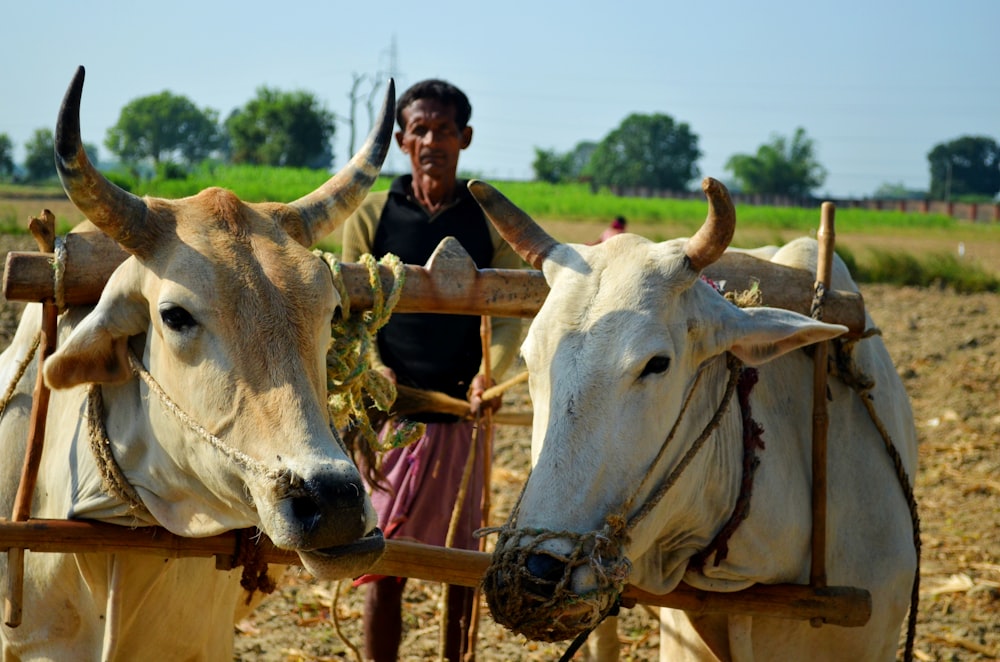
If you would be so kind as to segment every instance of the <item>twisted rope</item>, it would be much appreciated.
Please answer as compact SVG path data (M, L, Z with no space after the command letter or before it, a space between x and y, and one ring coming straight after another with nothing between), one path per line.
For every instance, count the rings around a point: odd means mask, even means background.
M186 427L243 470L270 479L288 482L289 478L287 472L268 469L265 465L242 452L228 445L221 439L207 430L199 423L176 404L143 366L140 360L130 348L129 355L129 363L134 375L139 377L158 398L164 408Z
M861 337L844 340L838 339L833 340L834 353L830 365L831 373L855 391L868 412L883 441L885 449L891 461L910 513L916 559L916 568L912 585L903 658L907 662L912 661L918 615L921 556L920 522L918 508L909 476L905 468L901 457L884 423L878 415L871 392L875 386L875 381L859 369L854 359L854 348L858 341L882 334L878 328L866 330Z
M41 336L40 330L34 336L30 348L22 360L18 362L16 371L3 396L0 400L0 418L2 416L13 397L14 393L18 384L23 377L35 355L40 344Z
M371 254L360 255L359 262L367 267L373 303L371 309L358 314L351 314L350 296L342 277L341 262L336 255L318 250L313 252L329 266L335 287L341 297L341 315L333 320L331 345L327 354L328 409L335 429L349 430L362 441L359 449L369 461L376 454L415 442L424 432L423 424L409 424L401 426L381 442L368 414L369 405L382 412L388 412L396 398L396 386L379 371L371 368L377 331L386 324L401 295L405 279L404 265L396 255L387 254L377 262ZM378 269L380 265L387 266L393 273L393 284L387 297L383 291Z
M148 511L136 491L122 471L114 457L104 422L103 394L99 384L89 384L87 394L86 409L90 446L102 478L102 490L128 505L131 513L147 515Z
M54 243L54 257L52 261L54 300L58 310L62 312L65 308L65 276L67 256L67 248L64 236L56 236Z

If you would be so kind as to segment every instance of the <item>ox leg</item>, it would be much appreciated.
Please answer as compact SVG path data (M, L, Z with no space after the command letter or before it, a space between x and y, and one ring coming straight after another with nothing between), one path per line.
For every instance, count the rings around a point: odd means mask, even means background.
M583 650L582 659L588 662L618 662L620 654L620 642L618 636L618 617L610 616L600 623L591 633Z
M713 616L691 617L683 611L665 608L660 608L660 662L730 662L731 658L729 650L726 616Z
M752 617L747 615L731 615L728 617L729 623L729 643L731 658L734 662L753 662L754 656L752 642Z

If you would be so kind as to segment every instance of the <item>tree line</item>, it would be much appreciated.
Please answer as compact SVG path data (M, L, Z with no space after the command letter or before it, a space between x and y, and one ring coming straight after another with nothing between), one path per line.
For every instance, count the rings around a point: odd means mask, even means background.
M143 169L163 178L179 178L209 158L225 163L327 169L333 167L332 141L339 121L349 124L348 158L354 150L358 103L365 104L370 123L380 83L372 83L365 99L360 92L368 77L356 74L350 97L351 114L345 119L326 109L311 92L259 87L255 97L220 121L217 110L197 107L189 98L166 91L132 100L121 110L117 123L107 131L104 146L133 177L139 177ZM699 181L699 138L687 124L662 113L646 114L633 113L599 141L582 141L566 154L536 147L532 167L536 180L555 183L587 181L594 187L687 191ZM825 183L827 172L817 158L815 143L800 126L788 137L775 134L753 154L733 154L724 167L732 176L732 189L742 192L808 198ZM990 200L1000 191L1000 143L986 136L964 136L933 146L928 155L930 182L928 191L908 191L901 185L883 184L875 193L876 197ZM13 160L13 144L8 135L0 132L0 181L44 182L55 178L52 129L39 128L25 145L24 167L17 169ZM87 152L96 159L97 147L86 144Z
M536 179L553 183L588 181L593 187L640 188L664 191L687 191L700 179L698 137L686 122L678 122L666 114L632 114L599 142L583 141L566 153L536 148L532 167ZM734 154L726 161L725 170L732 174L733 189L744 193L787 196L793 198L810 198L825 182L827 171L818 160L814 140L799 126L790 137L775 135L752 154ZM992 200L1000 190L1000 144L991 137L963 136L934 146L928 154L930 185L928 191L908 191L902 185L884 184L874 193L877 198L926 198L942 200Z
M341 118L324 107L313 93L302 91L285 91L264 86L257 89L255 97L220 121L218 112L210 108L199 108L187 97L167 91L134 99L123 108L115 125L108 130L103 145L132 177L139 177L143 170L161 178L180 178L207 159L214 159L224 163L326 169L333 167L332 142L338 120L351 123L349 151L353 152L357 103L367 103L369 121L374 115L373 105L380 83L374 83L366 99L361 99L359 89L366 77L356 76L352 90L350 119ZM49 181L56 177L53 155L54 135L50 128L38 128L26 143L23 167L18 171L13 159L13 144L8 134L0 133L0 180L34 183ZM84 144L92 159L97 159L98 149L94 144Z

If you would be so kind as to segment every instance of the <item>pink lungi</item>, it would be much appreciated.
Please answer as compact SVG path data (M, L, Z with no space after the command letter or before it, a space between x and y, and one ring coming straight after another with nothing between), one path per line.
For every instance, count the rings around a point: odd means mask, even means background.
M427 423L425 434L417 441L406 447L387 451L383 458L382 468L389 490L371 488L371 499L386 539L405 539L438 546L444 546L452 515L474 434L474 423L466 421L450 423ZM479 541L471 534L481 526L482 491L484 482L483 435L479 433L475 461L466 491L466 496L451 546L462 549L478 549ZM380 440L390 433L395 422L390 420L379 433ZM366 575L355 581L356 585L379 579L378 575Z

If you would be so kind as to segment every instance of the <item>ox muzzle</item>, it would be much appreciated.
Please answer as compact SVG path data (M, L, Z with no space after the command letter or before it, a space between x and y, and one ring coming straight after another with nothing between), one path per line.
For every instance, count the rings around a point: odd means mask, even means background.
M616 607L632 565L623 554L623 543L606 531L583 534L504 528L500 532L491 563L484 578L483 589L494 620L511 630L533 640L554 642L572 638L595 627Z

